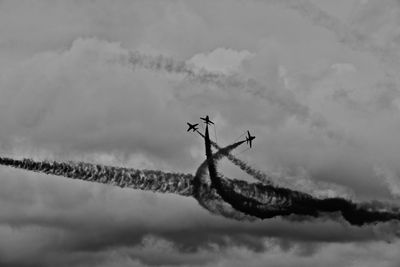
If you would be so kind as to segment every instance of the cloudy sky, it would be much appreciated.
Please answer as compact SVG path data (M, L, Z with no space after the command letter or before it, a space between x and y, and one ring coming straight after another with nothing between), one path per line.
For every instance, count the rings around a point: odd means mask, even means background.
M400 141L400 98L398 73L400 69L400 2L395 0L314 0L122 1L0 1L0 146L2 155L23 158L84 161L130 167L194 173L205 157L203 144L200 136L186 133L186 121L194 122L207 113L215 120L218 144L230 144L247 129L257 136L253 148L238 155L254 167L274 175L294 188L325 196L345 196L356 201L379 200L397 204L400 196ZM239 222L210 214L191 198L137 191L0 167L0 266L7 266L273 266L398 266L400 262L398 232L400 227L393 223L357 228L340 221L316 220L296 222L278 218L250 223ZM222 166L227 173L240 177L244 174L227 163ZM145 59L145 63L131 60L132 55ZM215 79L207 80L204 74L213 74Z

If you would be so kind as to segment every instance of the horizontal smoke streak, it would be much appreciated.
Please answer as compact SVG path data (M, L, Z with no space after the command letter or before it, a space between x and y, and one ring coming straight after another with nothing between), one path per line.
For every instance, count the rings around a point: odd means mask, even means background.
M130 52L128 56L121 56L119 60L123 64L128 65L134 68L140 67L138 68L148 69L154 71L164 71L173 74L182 74L191 81L203 84L212 84L220 88L227 90L231 88L238 88L266 100L269 104L278 106L288 111L302 121L310 120L310 121L314 127L319 127L321 121L314 121L310 115L308 107L302 104L296 100L294 95L289 91L283 93L279 90L275 90L262 85L256 79L243 77L239 75L228 75L221 73L208 71L204 69L196 69L194 65L189 64L184 61L177 60L173 58L161 55L154 56L154 55L143 54L139 52Z
M13 167L52 175L62 176L70 178L106 184L127 188L139 189L149 191L165 193L172 193L184 196L188 196L192 195L192 184L193 176L189 174L177 173L170 173L152 170L140 170L129 168L125 168L78 162L55 162L43 161L39 162L28 159L19 160L3 157L0 160L0 164Z
M159 171L149 170L140 170L129 168L125 168L80 162L35 161L30 159L24 159L20 160L4 157L0 157L0 164L16 168L52 175L60 176L92 182L100 183L127 188L137 189L162 193L171 193L183 196L194 196L198 201L200 205L208 210L212 213L236 220L250 220L248 216L234 210L226 203L212 190L203 177L207 167L207 161L205 160L198 170L196 174L200 179L197 184L197 193L194 195L194 184L196 180L191 174L173 173L167 173ZM223 150L214 156L220 160L226 153L226 149L221 149ZM234 183L239 181L228 181Z

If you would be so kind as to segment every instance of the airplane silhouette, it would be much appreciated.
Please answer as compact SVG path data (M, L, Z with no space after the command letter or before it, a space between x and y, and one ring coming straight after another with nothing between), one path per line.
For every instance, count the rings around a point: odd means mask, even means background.
M197 128L198 124L191 124L187 122L187 124L189 127L187 131L188 132L192 130L193 132L197 131Z
M210 124L214 124L209 118L208 114L205 118L200 117L200 119L204 121L205 123L205 124L209 125Z
M248 136L246 136L246 141L248 145L249 143L250 149L252 146L252 140L256 139L255 138L255 136L251 136L249 131L247 131Z

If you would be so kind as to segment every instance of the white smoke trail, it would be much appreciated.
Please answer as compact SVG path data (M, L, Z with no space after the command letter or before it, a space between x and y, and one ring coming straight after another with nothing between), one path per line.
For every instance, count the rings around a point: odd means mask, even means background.
M134 69L139 68L148 69L154 71L164 71L173 74L181 74L192 82L196 82L202 84L212 84L220 88L228 91L232 88L237 88L247 92L268 101L269 104L277 106L289 112L300 120L304 121L309 120L314 125L320 125L320 122L313 121L314 119L310 116L308 107L298 102L293 94L289 91L284 94L275 90L262 85L256 79L242 77L239 75L228 75L221 73L208 71L204 69L200 69L191 64L189 64L184 61L180 61L173 58L161 55L150 55L141 53L136 51L120 55L119 60L121 64L132 67Z
M385 63L393 59L393 54L377 46L366 36L358 32L335 17L326 12L314 4L307 0L276 0L271 2L282 5L287 8L295 11L305 18L308 19L317 26L322 27L332 32L340 42L348 46L353 50L367 52L375 56L380 60Z
M129 168L125 168L80 162L34 161L30 159L17 160L3 157L0 160L0 164L17 168L54 175L93 182L107 184L122 187L165 193L172 193L184 196L188 196L192 195L192 184L193 176L189 174L177 173L172 173L150 170L140 170Z

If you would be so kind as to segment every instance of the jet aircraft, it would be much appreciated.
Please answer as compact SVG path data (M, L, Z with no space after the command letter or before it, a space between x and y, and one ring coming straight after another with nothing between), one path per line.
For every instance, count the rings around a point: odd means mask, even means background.
M200 117L200 119L204 121L204 123L208 125L213 124L214 124L209 118L208 114L205 118Z
M251 149L252 146L252 140L256 139L255 138L255 136L251 136L249 131L247 131L248 136L247 134L246 139L247 145L248 143Z
M187 122L187 124L189 127L187 131L188 132L192 130L193 132L197 131L198 127L197 129L198 124L191 124Z

